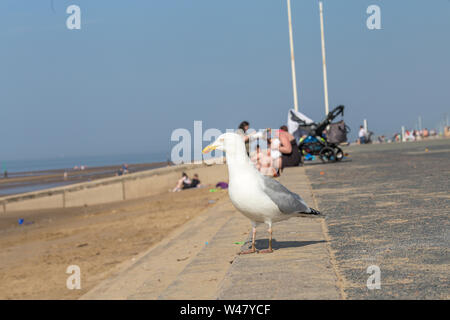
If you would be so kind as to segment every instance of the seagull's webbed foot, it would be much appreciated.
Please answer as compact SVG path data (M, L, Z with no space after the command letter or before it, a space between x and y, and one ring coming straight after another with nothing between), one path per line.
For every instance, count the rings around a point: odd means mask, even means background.
M251 249L239 252L240 255L249 254L256 253L257 251L254 247L252 248Z
M273 249L269 249L271 248L263 250L258 251L258 253L273 253Z

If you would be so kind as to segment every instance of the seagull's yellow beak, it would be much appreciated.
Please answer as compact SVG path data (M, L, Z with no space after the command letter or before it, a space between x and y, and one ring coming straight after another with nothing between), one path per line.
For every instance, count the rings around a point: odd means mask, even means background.
M202 152L204 154L208 153L216 149L218 147L213 145L209 145L203 149Z

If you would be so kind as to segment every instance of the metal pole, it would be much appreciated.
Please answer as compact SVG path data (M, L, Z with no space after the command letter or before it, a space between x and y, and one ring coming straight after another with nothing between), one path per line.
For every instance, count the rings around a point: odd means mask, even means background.
M297 89L296 78L295 67L294 48L293 39L292 24L291 11L290 0L287 0L288 17L289 25L290 50L291 56L292 79L293 84L293 88L294 106L295 111L298 111L298 102Z
M419 131L423 130L422 129L422 118L420 115L418 119L419 121Z
M323 5L322 1L319 1L320 15L321 36L322 53L323 71L324 90L325 106L325 114L328 115L329 111L328 93L327 76L326 60L325 45L324 32L323 11Z

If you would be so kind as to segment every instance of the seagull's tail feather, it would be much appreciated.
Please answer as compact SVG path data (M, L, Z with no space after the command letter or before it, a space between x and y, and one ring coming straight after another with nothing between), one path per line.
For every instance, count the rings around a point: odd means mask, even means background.
M309 212L305 212L305 211L295 213L299 216L306 217L316 216L321 217L325 216L322 213L315 209L311 208L309 208L310 210Z
M315 209L311 208L309 209L311 210L310 214L315 215L322 215L322 213Z

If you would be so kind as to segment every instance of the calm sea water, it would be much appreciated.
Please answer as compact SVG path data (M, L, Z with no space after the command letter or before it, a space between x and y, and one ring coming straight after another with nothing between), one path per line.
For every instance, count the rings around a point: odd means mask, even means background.
M115 155L93 156L60 157L58 158L45 159L27 160L10 160L2 161L0 158L0 168L2 173L6 170L10 173L51 170L56 169L71 169L76 166L80 167L82 165L89 167L95 167L115 165L120 165L124 163L130 164L149 163L167 161L168 155L159 153L161 154L129 154Z

